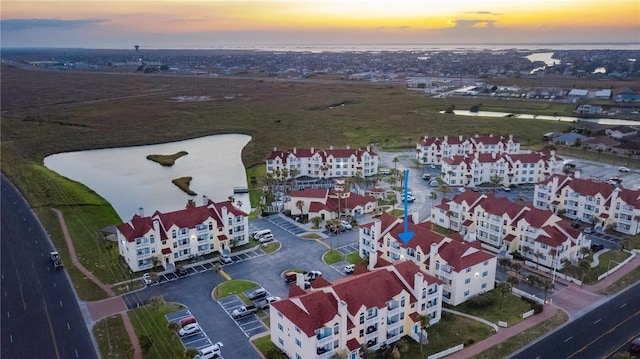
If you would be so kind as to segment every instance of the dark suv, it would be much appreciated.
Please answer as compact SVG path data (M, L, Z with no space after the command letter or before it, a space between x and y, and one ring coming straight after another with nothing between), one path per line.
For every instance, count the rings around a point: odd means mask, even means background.
M175 273L178 277L182 277L187 276L187 271L184 267L180 266L177 266L175 269Z

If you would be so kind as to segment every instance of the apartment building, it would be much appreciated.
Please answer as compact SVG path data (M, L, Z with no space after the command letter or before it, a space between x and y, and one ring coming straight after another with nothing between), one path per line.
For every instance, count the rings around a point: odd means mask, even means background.
M313 189L307 188L302 190L290 192L290 201L285 202L285 209L290 210L292 214L308 214L309 218L319 217L325 220L338 218L342 216L351 216L358 217L364 214L373 212L377 208L378 199L372 196L364 196L350 191L347 187L343 179L334 179L334 188L330 190L328 189Z
M133 216L131 220L117 226L117 237L119 252L133 272L150 269L158 263L166 269L173 268L176 262L211 253L217 251L230 250L234 247L248 243L248 215L229 201L221 202L214 202L204 197L204 202L202 206L188 206L184 209L172 212L164 213L157 211L150 216L145 216L142 212Z
M458 231L463 236L464 240L472 243L479 242L482 248L505 257L510 257L512 252L516 252L533 262L550 268L561 269L563 265L562 260L567 259L573 263L579 259L581 248L590 248L591 242L580 231L572 227L571 220L560 217L550 210L539 209L517 204L505 198L497 198L492 195L488 195L471 192L465 192L442 204L435 207L432 211L432 222L446 228Z
M292 150L279 151L276 147L268 157L266 161L266 172L269 174L276 174L283 169L287 169L291 173L292 169L296 177L325 178L348 177L353 177L358 174L364 177L375 175L378 171L378 155L368 146L365 148L351 149L349 145L344 149L334 149L332 145L328 150L319 150L312 147L309 149L298 149L294 147Z
M461 156L475 154L487 154L520 153L520 143L512 137L514 135L502 136L494 136L493 134L483 135L476 134L470 137L460 135L456 136L431 137L425 136L416 146L416 158L420 164L441 164L443 159L452 156Z
M563 167L563 159L555 155L555 151L547 152L517 153L495 153L488 154L476 153L469 155L456 155L442 159L442 178L445 183L451 186L475 186L485 183L495 183L505 186L539 182L547 178L552 174L561 172Z
M478 244L464 242L458 234L448 237L431 230L431 223L408 224L408 230L414 232L414 236L406 243L400 239L399 234L405 231L403 219L386 214L372 222L359 227L359 253L361 257L368 257L370 267L381 261L395 263L399 261L410 261L418 265L420 269L443 282L443 301L451 305L457 305L476 295L494 289L496 265L497 260L495 256L482 250Z
M623 188L610 183L594 181L590 179L583 179L561 175L555 175L546 180L536 184L533 200L534 207L564 213L565 217L592 224L596 228L605 228L610 227L619 232L631 235L640 233L640 191Z
M388 345L407 335L419 342L421 338L420 318L425 316L430 325L437 323L441 319L442 293L441 282L423 271L411 261L402 261L393 264L375 268L365 273L355 275L341 279L332 284L322 279L316 280L310 289L305 291L293 285L289 298L273 303L269 312L272 342L290 358L305 359L309 358L326 359L346 354L349 359L360 358L362 346L372 350L377 350L383 345ZM424 332L423 339L428 335Z

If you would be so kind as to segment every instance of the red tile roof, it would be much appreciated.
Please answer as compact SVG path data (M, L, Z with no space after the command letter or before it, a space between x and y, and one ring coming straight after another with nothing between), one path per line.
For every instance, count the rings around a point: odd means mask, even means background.
M307 188L307 189L296 191L291 191L290 194L291 197L316 198L327 199L328 189L319 189Z
M315 330L323 327L328 322L333 320L337 315L338 303L335 297L331 293L327 293L319 290L320 291L312 291L303 295L275 302L270 305L276 309L291 321L307 335L307 337L311 337L315 335Z
M348 340L346 345L347 345L348 350L351 352L356 350L360 348L361 345L359 343L355 338L351 338L353 339Z

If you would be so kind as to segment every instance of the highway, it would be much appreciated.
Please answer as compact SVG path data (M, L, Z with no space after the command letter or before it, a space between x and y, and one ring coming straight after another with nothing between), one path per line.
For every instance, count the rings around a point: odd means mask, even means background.
M510 358L569 358L573 359L602 358L607 357L616 351L626 350L628 342L640 333L640 303L637 299L640 295L640 283L637 283L626 291L608 301L527 348L515 354Z
M47 236L25 200L3 174L1 180L0 274L1 282L0 305L0 320L1 336L0 353L2 358L62 358L66 359L79 358L97 358L96 349L81 313L78 303L65 270L55 270L49 258L49 254L52 248Z

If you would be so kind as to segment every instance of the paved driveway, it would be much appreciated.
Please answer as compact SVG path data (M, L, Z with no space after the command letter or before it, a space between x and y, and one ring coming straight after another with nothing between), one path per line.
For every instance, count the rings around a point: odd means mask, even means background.
M248 316L239 318L234 320L247 338L249 338L255 335L263 333L269 330L259 318L256 313L255 313ZM232 319L231 314L234 310L245 304L238 295L232 295L218 300L218 303Z
M185 348L194 348L199 349L208 346L212 344L211 340L209 339L204 330L200 331L200 332L190 336L184 337L180 337L181 342ZM173 322L178 323L182 319L193 315L188 309L184 309L179 311L168 314L165 316L168 322ZM196 317L196 322L198 319Z

